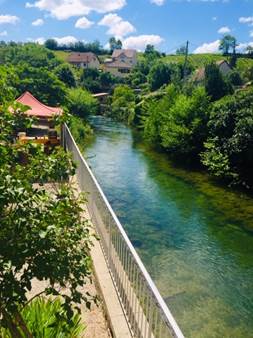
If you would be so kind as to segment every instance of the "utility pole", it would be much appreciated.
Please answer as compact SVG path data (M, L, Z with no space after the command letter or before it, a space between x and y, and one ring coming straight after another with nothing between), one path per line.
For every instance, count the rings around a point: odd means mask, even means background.
M189 42L188 39L186 43L185 56L184 66L183 73L183 79L185 78L187 74L186 71L187 62L188 58L189 46Z

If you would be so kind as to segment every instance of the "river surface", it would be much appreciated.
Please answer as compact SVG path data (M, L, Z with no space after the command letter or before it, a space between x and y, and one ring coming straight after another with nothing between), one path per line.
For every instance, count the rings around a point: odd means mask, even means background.
M95 130L95 137L86 147L85 156L132 242L186 337L197 338L253 338L253 199L240 193L236 193L218 186L206 174L177 168L170 163L165 154L161 154L148 148L133 131L122 124L103 117L93 117L91 122Z

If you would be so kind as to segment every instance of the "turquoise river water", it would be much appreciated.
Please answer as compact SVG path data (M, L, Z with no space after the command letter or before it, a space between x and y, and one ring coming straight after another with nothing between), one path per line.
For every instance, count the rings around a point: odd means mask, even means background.
M132 242L186 337L197 338L253 338L253 199L242 194L225 189L212 182L206 174L177 168L170 163L165 155L149 149L132 130L121 124L102 117L95 117L90 120L95 130L95 138L86 146L85 156Z

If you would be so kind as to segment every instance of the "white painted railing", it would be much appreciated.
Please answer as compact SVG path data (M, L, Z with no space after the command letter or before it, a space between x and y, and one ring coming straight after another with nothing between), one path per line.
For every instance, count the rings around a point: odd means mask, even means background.
M100 238L103 251L118 295L131 329L133 337L144 338L152 337L165 338L169 337L180 338L184 338L182 333L175 320L156 287L141 260L135 250L97 181L81 153L66 124L63 128L62 137L63 145L68 151L72 153L73 158L77 165L77 177L79 186L81 190L88 193L88 201L87 205L93 223Z

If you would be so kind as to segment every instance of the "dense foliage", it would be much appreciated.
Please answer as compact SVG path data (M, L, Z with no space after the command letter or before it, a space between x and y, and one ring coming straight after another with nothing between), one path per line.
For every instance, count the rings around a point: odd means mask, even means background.
M81 74L80 78L80 82L82 86L88 90L93 93L98 93L111 91L112 88L119 80L110 73L108 72L102 72L97 69L93 69L91 68L89 69L84 69Z
M243 185L251 189L253 188L253 178L252 174L253 170L253 90L239 92L235 95L226 97L214 104L211 113L208 125L210 134L205 146L206 150L202 155L202 161L215 176L225 178L234 183Z
M102 47L99 41L97 40L96 40L92 42L88 42L86 43L82 41L74 42L76 43L62 44L58 44L58 42L54 39L49 39L45 41L45 47L51 50L69 50L77 52L92 52L98 55L105 54L109 54L110 52Z
M79 313L75 313L71 319L71 321L67 321L57 315L57 314L62 312L61 304L61 300L59 298L51 299L46 299L42 297L38 297L31 301L22 309L21 313L28 330L31 333L32 337L46 338L53 337L80 337L85 328L81 323L81 317ZM12 337L6 329L1 328L0 331L1 337L8 338Z
M0 240L0 326L7 328L13 337L32 337L19 309L26 306L28 299L27 292L32 289L32 279L47 280L48 284L43 290L45 294L61 295L62 299L61 312L58 313L59 318L71 320L73 316L72 304L80 303L82 299L89 305L89 295L80 293L77 286L82 286L90 275L91 263L89 253L91 243L89 223L82 216L82 205L85 197L77 195L68 178L74 174L75 168L70 158L63 150L57 149L50 155L46 156L39 147L29 144L23 144L15 143L15 136L19 130L24 130L30 126L32 121L24 113L25 108L15 102L0 106L0 217L1 221ZM47 189L49 181L51 189ZM9 106L13 106L10 112Z
M111 108L113 117L120 121L127 121L128 124L131 124L133 121L135 114L134 115L135 109L135 95L133 91L129 86L125 85L120 85L122 86L117 86L114 91L112 98L112 103Z
M161 100L152 100L148 107L146 107L146 113L143 119L144 136L148 140L159 144L174 157L180 158L189 162L196 160L198 154L203 148L203 143L206 137L207 132L208 110L209 100L203 88L198 88L193 91L192 95L188 96L179 92L172 84L166 90L166 94Z
M212 63L208 64L205 68L205 77L204 82L206 91L213 101L217 100L228 94L232 94L233 90L231 83L228 80L224 78L216 64Z
M91 96L87 91L81 88L73 88L68 90L67 95L67 106L70 112L75 115L83 118L87 118L87 116L91 114L95 114L97 111L97 103L96 99Z

